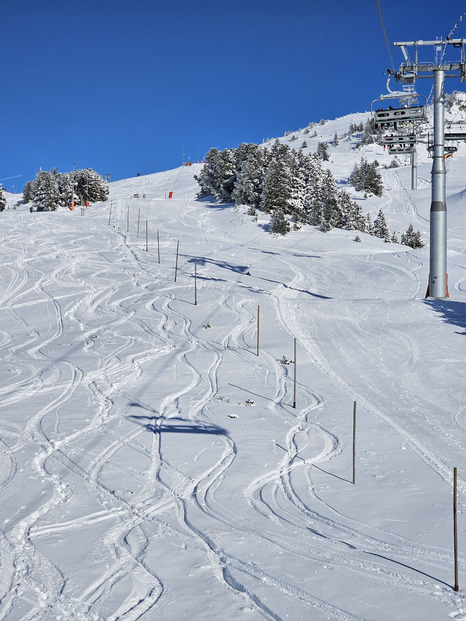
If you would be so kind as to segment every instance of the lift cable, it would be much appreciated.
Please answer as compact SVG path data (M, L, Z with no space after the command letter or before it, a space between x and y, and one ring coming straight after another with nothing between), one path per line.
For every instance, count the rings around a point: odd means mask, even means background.
M377 6L378 11L386 43L388 51L392 66L393 72L395 72L395 67L392 56L390 48L388 41L387 35L383 19L379 2L379 0L376 0Z

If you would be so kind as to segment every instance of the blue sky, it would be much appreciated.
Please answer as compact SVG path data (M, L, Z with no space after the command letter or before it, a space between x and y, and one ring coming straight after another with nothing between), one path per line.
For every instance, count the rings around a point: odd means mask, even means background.
M0 0L2 30L0 39L1 113L0 181L8 190L19 189L40 169L58 168L60 172L89 167L115 180L169 169L180 165L184 154L196 162L211 148L235 147L242 142L259 142L306 126L309 122L369 110L371 101L385 91L384 69L391 65L375 0L363 0L359 2L299 0L218 0L163 2L159 0L83 0L79 2L15 0ZM389 42L447 36L466 9L464 2L379 0ZM453 36L466 37L466 16ZM390 47L397 69L403 58L399 50ZM420 90L429 94L431 79L420 82ZM453 80L447 83L447 91L464 88Z

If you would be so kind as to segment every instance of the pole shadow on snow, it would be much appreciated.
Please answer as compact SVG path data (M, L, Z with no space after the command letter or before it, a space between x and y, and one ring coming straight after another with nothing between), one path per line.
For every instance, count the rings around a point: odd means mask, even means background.
M176 433L193 434L202 434L224 436L228 436L227 430L216 425L208 423L175 417L171 418L152 416L141 416L131 415L126 418L132 422L146 428L146 430L156 434Z
M458 326L464 330L456 334L466 335L466 303L449 300L425 300L424 302L430 306L434 311L442 315L444 322Z
M333 477L343 482L348 483L352 483L352 480L348 478L349 479L340 476L336 474L323 469L323 468L318 466L315 464L313 464L314 469L318 470L325 474Z
M375 557L394 564L414 572L432 580L449 588L451 588L451 585L444 581L439 579L432 575L418 569L417 569L411 565L406 564L384 555L373 552L364 551L364 553L370 556Z

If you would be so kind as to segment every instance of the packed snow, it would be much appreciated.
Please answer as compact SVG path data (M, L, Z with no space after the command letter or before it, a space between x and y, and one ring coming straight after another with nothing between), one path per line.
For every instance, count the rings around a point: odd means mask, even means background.
M413 620L466 619L466 391L464 374L466 335L466 202L464 145L447 162L449 300L426 300L431 163L426 152L419 155L418 190L410 190L411 174L406 158L399 168L383 169L393 159L376 143L358 150L344 138L326 163L342 186L361 155L380 161L385 190L382 198L364 196L347 188L372 216L382 207L391 230L404 231L411 222L422 231L427 247L415 250L360 233L337 230L324 233L309 225L278 238L268 232L269 215L259 213L257 221L244 208L196 199L199 165L111 183L109 200L83 210L31 213L10 194L9 209L1 214L0 412L0 620L165 620ZM454 466L459 471L459 592L454 591L452 484ZM318 137L306 137L309 151L368 115L348 116L316 127ZM352 484L354 401L356 405L356 483Z

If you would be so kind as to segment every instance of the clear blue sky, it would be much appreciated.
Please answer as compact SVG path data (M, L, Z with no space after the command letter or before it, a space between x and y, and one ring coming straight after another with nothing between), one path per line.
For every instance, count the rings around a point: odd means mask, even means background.
M0 0L1 31L0 36L1 116L0 180L8 190L21 188L40 169L58 168L61 172L88 167L115 180L173 168L181 164L183 151L195 161L213 147L235 147L242 142L259 142L306 126L310 122L370 109L370 102L385 90L384 70L391 65L375 0L350 1L340 0L237 0L231 1L85 0L79 2L16 0ZM448 34L466 9L463 0L434 1L379 0L389 41L436 38ZM466 37L466 16L453 36ZM400 50L390 47L397 69L402 60ZM465 85L447 83L448 90L461 89ZM432 82L425 80L420 88L428 92Z

